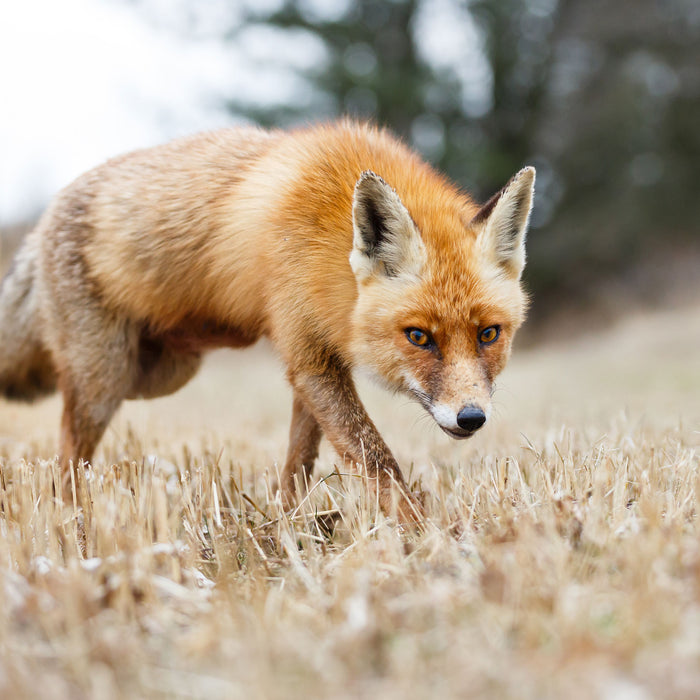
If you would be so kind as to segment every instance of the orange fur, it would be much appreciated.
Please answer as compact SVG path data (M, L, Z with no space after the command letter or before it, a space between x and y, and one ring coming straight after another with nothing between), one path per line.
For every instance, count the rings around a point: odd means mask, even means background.
M268 335L285 362L295 398L289 449L281 486L288 501L310 473L323 432L341 455L364 466L385 510L390 508L393 484L405 493L398 507L403 518L413 518L418 507L408 494L398 466L355 393L351 372L358 364L368 367L390 387L411 394L456 438L472 433L454 423L464 406L487 412L493 379L506 363L513 335L524 319L525 301L519 282L524 260L523 241L532 199L533 170L525 169L482 209L386 131L348 121L288 132L241 128L200 135L118 157L82 176L59 194L26 243L19 272L6 278L0 300L4 334L21 331L31 342L32 358L0 353L0 390L18 395L49 389L55 377L65 398L61 457L89 459L113 412L124 398L159 395L179 389L197 370L202 352L213 346L241 347ZM432 341L428 348L410 344L405 331L410 327L424 330ZM478 339L487 326L499 326L500 338L487 346ZM42 380L31 388L32 375Z

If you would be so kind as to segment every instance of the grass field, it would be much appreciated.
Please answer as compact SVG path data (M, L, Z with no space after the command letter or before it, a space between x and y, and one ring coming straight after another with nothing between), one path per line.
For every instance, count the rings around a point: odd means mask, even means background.
M700 698L700 399L700 305L638 315L610 329L592 328L578 339L562 337L538 349L518 351L500 381L495 416L479 435L467 443L449 441L417 406L362 384L366 404L406 472L426 490L429 521L423 534L404 533L378 514L356 478L336 473L337 456L324 443L317 475L324 477L298 511L287 517L270 496L270 483L285 452L291 400L278 364L266 348L212 355L200 376L173 398L125 405L104 439L89 480L76 486L89 492L90 507L79 515L51 498L56 463L35 458L52 456L57 446L60 399L54 398L32 407L0 402L0 455L2 459L0 565L0 698L450 698Z

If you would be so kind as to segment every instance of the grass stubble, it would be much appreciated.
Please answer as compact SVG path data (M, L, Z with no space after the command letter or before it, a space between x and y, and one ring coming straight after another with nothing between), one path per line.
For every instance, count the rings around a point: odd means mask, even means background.
M362 483L325 447L309 497L292 514L285 514L271 492L276 462L284 457L286 424L272 359L244 353L215 358L193 384L174 398L125 408L106 437L95 469L72 485L86 507L78 512L52 496L59 477L56 462L35 457L52 453L60 403L56 399L31 409L1 404L0 546L0 698L276 698L321 697L688 698L700 696L700 586L698 369L692 343L660 356L659 316L651 316L608 331L593 344L589 338L516 355L494 426L468 443L446 443L413 409L369 394L370 409L410 475L427 493L428 522L423 533L403 532L378 512Z

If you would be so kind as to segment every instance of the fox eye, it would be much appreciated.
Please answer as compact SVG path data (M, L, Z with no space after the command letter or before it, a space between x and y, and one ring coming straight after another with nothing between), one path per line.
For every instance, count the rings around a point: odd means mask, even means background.
M413 344L420 347L428 347L434 344L429 333L417 328L409 328L405 330L408 340Z
M479 336L479 341L481 344L486 345L493 343L499 337L500 333L500 326L490 326L480 331Z

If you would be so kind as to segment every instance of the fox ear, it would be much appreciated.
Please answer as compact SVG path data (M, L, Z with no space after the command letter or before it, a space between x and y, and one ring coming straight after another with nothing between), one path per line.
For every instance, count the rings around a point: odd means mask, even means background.
M379 274L390 277L419 274L424 260L424 246L419 232L408 211L395 191L378 175L371 171L364 171L355 186L352 210L354 235L353 248L350 258L350 264L358 280Z
M504 188L490 199L471 220L470 225L477 233L482 248L493 260L497 265L506 271L508 275L517 278L521 276L525 263L525 238L534 196L535 172L534 167L526 167L519 171Z

